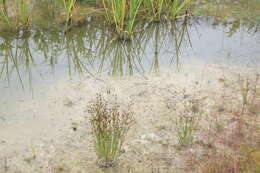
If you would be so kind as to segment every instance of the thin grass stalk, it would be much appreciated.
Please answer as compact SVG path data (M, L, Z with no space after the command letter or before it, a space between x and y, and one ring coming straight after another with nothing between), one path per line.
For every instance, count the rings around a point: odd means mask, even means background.
M142 0L132 0L130 3L130 11L129 16L128 27L127 31L128 29L128 33L131 37L133 33L133 28L137 14L141 4Z
M178 14L183 10L187 8L187 7L191 2L191 0L173 0L172 4L171 5L171 14L173 18L174 16L174 19L177 15Z
M68 26L72 19L73 14L73 10L76 4L76 1L78 0L62 0L63 6L65 10L66 16L65 23L66 21L66 31L68 28Z
M0 0L0 16L1 18L8 27L9 28L13 27L12 26L10 19L9 15L8 17L7 8L8 8L7 5L7 1L5 0Z

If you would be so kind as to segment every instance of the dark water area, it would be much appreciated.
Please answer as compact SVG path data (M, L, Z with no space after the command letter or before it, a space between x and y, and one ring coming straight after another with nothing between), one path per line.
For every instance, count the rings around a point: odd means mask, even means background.
M106 76L141 75L143 76L149 73L159 72L164 69L171 69L177 72L181 72L183 65L196 62L221 64L229 66L239 65L248 66L257 66L260 62L260 33L255 27L251 28L241 25L237 26L234 22L217 23L209 18L194 19L190 20L187 18L176 22L158 23L145 23L138 26L140 28L131 41L126 41L118 39L110 31L109 27L103 24L91 23L74 28L66 33L49 29L34 30L29 33L20 33L16 35L0 37L0 97L17 96L19 93L31 96L43 91L47 86L59 80L77 80L86 77L92 77L96 79L101 79Z

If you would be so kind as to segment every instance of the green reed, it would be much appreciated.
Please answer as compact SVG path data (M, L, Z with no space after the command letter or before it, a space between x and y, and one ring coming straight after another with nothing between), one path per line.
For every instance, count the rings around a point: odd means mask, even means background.
M130 36L133 34L134 23L135 23L138 11L140 7L142 0L134 0L130 1L124 0L110 0L112 1L103 0L103 6L104 8L107 21L115 26L116 33L121 37L123 38L125 35Z
M30 12L31 14L30 7L30 0L15 0L11 3L7 3L7 1L5 0L1 0L0 3L0 18L4 27L1 29L5 29L10 32L11 31L25 30L30 28L31 24L31 17Z
M102 0L105 11L107 21L115 25L116 33L118 34L122 34L124 31L124 26L126 18L126 10L127 6L126 4L126 0L110 0L112 1Z
M128 22L128 28L127 30L129 35L132 35L133 31L133 27L135 22L138 11L138 10L140 7L142 0L133 0L130 2L130 6L129 17L127 24Z
M11 23L10 19L11 20L9 16L8 15L7 10L8 12L8 8L7 1L5 0L0 0L0 21L2 21L9 29L12 25Z
M146 17L151 17L155 20L159 20L161 19L161 15L163 10L165 11L165 1L167 0L143 0L143 5L145 9L148 13L148 16Z
M173 0L170 4L170 11L171 17L177 18L175 17L184 10L187 9L191 2L191 0Z
M28 28L30 25L30 9L29 11L30 0L17 0L16 2L18 5L18 12L19 20L22 26L23 27Z
M73 10L75 8L76 2L78 0L62 0L63 7L65 11L66 18L65 19L66 26L66 30L68 29L68 25L72 22Z
M7 1L5 0L0 0L0 2L1 14L7 14Z

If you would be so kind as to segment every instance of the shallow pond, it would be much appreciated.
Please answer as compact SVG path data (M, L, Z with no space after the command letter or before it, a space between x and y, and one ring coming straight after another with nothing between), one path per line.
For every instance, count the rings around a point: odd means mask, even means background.
M28 95L30 98L36 96L50 84L58 80L76 80L83 77L92 77L96 79L101 79L106 76L139 75L144 76L149 73L158 72L162 69L166 68L181 72L182 66L186 64L199 63L212 63L221 64L229 66L239 65L248 66L257 66L260 62L260 51L259 47L260 43L260 34L258 30L258 26L249 29L241 24L238 28L236 21L217 23L211 19L203 18L194 20L184 20L174 23L151 23L142 25L142 30L136 34L132 41L124 41L115 39L114 35L103 25L88 24L78 28L75 28L67 34L57 31L43 30L35 30L29 33L20 33L16 35L0 38L0 53L1 57L0 62L0 80L1 98L2 102L19 100Z
M60 129L64 128L63 117L59 116L58 120L54 118L55 114L52 112L52 118L48 115L51 111L47 109L43 110L39 107L50 108L46 94L50 87L64 81L82 81L89 79L96 81L102 81L109 77L115 78L120 77L139 77L146 79L149 74L158 75L162 72L168 70L176 74L182 74L188 68L185 72L191 74L195 71L197 66L206 67L210 65L219 65L225 68L234 67L238 69L248 67L254 69L259 69L260 63L260 34L257 27L250 28L236 23L231 20L224 23L218 23L210 18L200 18L190 20L184 19L174 23L145 23L140 26L140 31L136 33L132 41L124 41L116 39L106 26L101 24L90 23L71 30L66 34L53 30L34 30L29 33L20 33L16 36L0 37L0 143L7 144L27 144L39 136L53 136L57 125ZM68 107L72 107L75 103L69 99L62 102ZM3 145L0 151L7 151L8 145ZM61 91L52 88L52 92L57 94ZM61 98L67 97L63 94ZM78 112L70 112L73 114Z

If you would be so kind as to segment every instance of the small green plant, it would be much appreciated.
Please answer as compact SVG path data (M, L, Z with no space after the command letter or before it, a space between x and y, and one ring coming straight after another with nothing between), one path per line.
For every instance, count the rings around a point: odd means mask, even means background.
M3 28L10 32L10 31L14 31L25 30L29 29L31 25L30 4L30 0L15 0L8 4L6 0L0 0L0 20L3 22L4 26Z
M0 0L0 2L1 14L7 14L7 1L5 0Z
M172 17L176 18L177 15L184 10L187 9L191 2L191 0L172 0L172 2L170 4L170 12Z
M10 20L11 20L9 16L8 15L8 11L7 13L8 9L7 2L6 0L0 0L0 21L2 21L5 25L6 23L6 25L9 29L12 25Z
M179 143L179 144L184 145L192 144L193 142L193 137L195 129L195 118L190 116L180 116L178 120L177 121L177 135Z
M30 0L18 0L20 1L16 1L16 2L18 6L19 18L20 22L23 27L28 28L30 25L30 13L29 8Z
M66 30L68 29L68 25L72 22L73 10L75 8L76 2L78 0L62 0L63 7L65 11L66 19L65 24L66 22Z
M249 83L249 79L247 78L245 81L240 79L240 75L239 78L240 89L242 97L243 105L246 105L248 102L248 96L250 89Z
M127 111L119 111L119 105L116 103L110 106L108 104L101 94L98 94L94 103L90 105L89 110L90 116L90 121L92 129L92 133L94 138L95 149L99 159L98 164L99 167L107 167L112 166L120 150L124 140L125 136L131 125L133 121L133 112L131 111L131 107L129 104Z
M133 29L136 17L137 16L138 10L140 7L142 0L132 0L130 3L130 9L129 13L128 26L127 28L128 34L129 35L131 36L133 33Z
M151 15L154 20L160 20L161 16L163 10L166 10L162 7L164 7L166 0L144 0L143 3L144 7L148 13L150 17Z
M126 9L127 7L126 0L114 0L106 1L108 0L103 0L103 5L105 10L106 16L107 21L115 25L116 32L119 34L121 34L123 31L124 33L124 25L126 17Z
M256 74L255 79L256 80L251 79L248 77L247 77L243 79L239 74L239 78L238 81L239 85L240 93L242 97L242 112L243 114L245 110L245 106L247 106L251 104L249 103L254 103L256 100L258 93L257 94L258 86L259 74Z
M107 21L115 26L116 33L122 38L126 37L125 36L125 35L129 38L133 34L134 22L135 24L137 14L141 4L142 0L134 0L130 1L124 0L114 0L106 1L108 0L103 0L103 5L105 12L105 14Z

